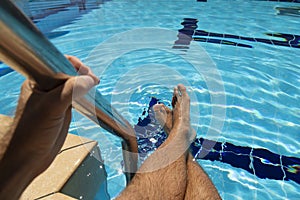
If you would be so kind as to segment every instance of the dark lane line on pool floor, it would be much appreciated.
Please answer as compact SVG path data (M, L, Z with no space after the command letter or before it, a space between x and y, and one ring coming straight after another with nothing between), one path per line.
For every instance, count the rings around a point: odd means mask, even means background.
M172 48L179 49L178 47L184 46L186 50L189 48L188 46L192 40L199 42L213 43L217 44L221 44L235 46L250 48L254 48L250 45L236 42L234 42L227 39L232 39L250 42L254 42L268 44L278 46L290 47L295 48L300 48L300 35L296 35L284 33L265 33L266 35L274 37L283 39L283 41L281 40L268 39L242 36L230 34L216 33L212 32L208 32L204 30L197 30L198 26L198 19L190 18L184 18L182 24L183 28L178 30L178 39ZM223 39L217 39L221 37Z
M256 176L262 179L269 179L289 181L290 180L294 181L300 185L300 158L281 155L272 152L267 149L238 146L227 142L220 142L204 139L206 138L196 138L196 140L191 144L190 149L195 158L213 161L217 161L229 164L233 167L243 169ZM134 128L137 134L140 157L144 160L150 152L152 152L162 144L166 138L166 135L156 121L153 113L151 110L154 104L160 103L158 99L152 97L149 103L148 109L143 112L137 124ZM210 149L205 148L206 145L214 147Z

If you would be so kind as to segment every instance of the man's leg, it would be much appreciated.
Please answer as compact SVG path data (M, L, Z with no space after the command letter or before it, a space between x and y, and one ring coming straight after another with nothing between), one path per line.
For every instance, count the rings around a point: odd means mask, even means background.
M190 124L189 120L190 102L189 98L183 85L179 85L174 90L174 104L172 124L173 124L172 128L167 139L143 164L131 182L117 199L161 199L180 200L184 199L186 186L187 168L186 169L187 150L189 145L188 141L189 135L189 128Z
M198 163L197 161L193 161L193 157L191 153L189 153L187 163L187 177L188 175L187 182L187 186L184 200L196 200L194 199L201 200L220 200L221 198L219 195L217 190L211 181L208 176Z
M184 199L189 200L195 200L195 199L199 200L203 199L208 200L216 200L221 199L218 193L218 192L206 173L205 172L197 162L198 161L193 161L193 157L191 153L188 154L187 163L187 185ZM172 112L169 108L162 104L157 104L159 105L155 105L154 109L156 116L157 119L163 127L165 132L168 134L168 133L172 128L172 119L173 117Z

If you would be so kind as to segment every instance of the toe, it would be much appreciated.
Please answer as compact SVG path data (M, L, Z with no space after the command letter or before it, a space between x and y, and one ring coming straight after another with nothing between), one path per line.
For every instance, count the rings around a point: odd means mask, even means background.
M154 113L155 112L159 112L161 109L163 105L161 104L157 104L153 106Z
M165 104L164 106L163 104L160 110L160 112L164 115L168 114L167 113Z
M176 87L174 90L174 94L176 98L176 100L175 104L176 106L176 102L181 103L182 99L182 94L179 87Z
M186 93L186 88L183 84L179 84L178 87L178 89L181 95L186 95L187 91Z
M180 97L179 95L178 88L176 87L174 87L174 89L172 101L172 107L175 108L175 106Z
M164 109L167 115L168 114L172 112L172 110L170 108L164 105Z
M181 95L182 101L189 102L190 102L190 98L187 91L186 87L182 84L179 84L178 87L178 89Z
M178 89L182 92L186 92L186 87L182 84L178 84Z

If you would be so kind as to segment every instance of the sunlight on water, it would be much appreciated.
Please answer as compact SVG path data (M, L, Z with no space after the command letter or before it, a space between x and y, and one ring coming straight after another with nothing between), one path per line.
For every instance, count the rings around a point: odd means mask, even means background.
M180 82L186 84L191 95L191 113L192 125L197 131L198 136L221 142L227 142L241 147L263 148L280 155L299 157L300 147L299 123L300 119L300 75L299 68L300 64L299 49L254 41L242 40L241 37L285 41L283 38L267 35L265 33L279 33L300 34L298 17L276 15L275 6L289 6L295 4L266 1L219 1L202 3L195 1L137 1L133 3L126 1L110 1L69 23L51 32L65 33L51 40L59 50L66 54L74 55L84 60L101 79L101 83L97 88L132 125L136 124L148 107L149 102L153 96L166 105L171 106L172 91L174 86ZM285 181L259 178L255 175L221 162L202 160L200 162L215 184L223 199L297 199L299 194L299 185L293 181ZM119 139L111 135L74 111L74 117L69 131L98 141L103 158L107 166L109 192L113 198L125 187L125 180L122 171L122 151ZM177 38L178 30L183 28L184 18L193 18L198 20L196 29L211 33L203 39L228 40L226 44L216 43L191 41L186 50L172 49ZM12 116L17 102L19 87L24 79L15 73L0 77L0 89L2 97L0 103L2 113ZM134 35L137 43L132 43L132 37L127 40L117 35L145 27L164 28L173 31L174 35L164 38L170 50L165 52L160 41L154 41L160 35L154 35L153 44L147 44L152 48L144 48L144 42L148 32ZM223 91L213 91L208 85L209 79L215 75L209 67L204 69L207 60L201 60L203 55L193 54L193 45L202 46L208 54L222 79L210 79L224 87L226 102L214 102L212 96L220 97ZM239 38L224 38L212 37L213 33L228 34L239 36ZM288 172L299 174L299 165L289 165ZM193 67L193 61L202 65L202 74ZM221 130L213 125L215 121L225 123ZM230 46L230 42L240 43L248 47ZM226 111L225 118L215 113L220 110ZM270 161L259 157L262 163L272 165ZM126 52L132 45L138 45L136 49ZM151 142L156 143L159 139L152 137ZM190 52L189 62L184 58ZM117 43L106 43L111 40ZM216 135L208 133L212 130Z

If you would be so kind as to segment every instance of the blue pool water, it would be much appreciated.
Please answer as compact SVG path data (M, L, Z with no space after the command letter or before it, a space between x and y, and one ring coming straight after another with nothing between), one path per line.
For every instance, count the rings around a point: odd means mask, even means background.
M87 1L85 10L79 2L69 5L69 1L43 1L44 10L38 12L36 8L42 1L33 1L28 5L27 14L31 16L41 30L55 45L63 53L77 56L86 62L101 79L101 84L97 89L105 96L132 125L137 125L144 130L149 128L147 121L149 104L155 98L168 105L172 95L172 87L179 81L185 83L192 98L192 123L197 132L198 141L193 144L193 151L199 162L215 184L223 199L299 199L300 166L299 162L300 144L300 102L300 56L300 25L299 16L291 12L292 8L299 7L298 3L271 1L227 1L217 0L199 3L195 0L173 1L138 1ZM107 167L108 177L108 191L113 198L125 187L125 179L122 172L122 153L119 139L112 136L79 114L75 112L70 129L72 133L97 140ZM19 91L19 87L24 79L16 73L8 70L0 78L1 105L0 113L13 115ZM149 133L150 137L140 139L140 152L148 152L154 150L165 138L156 129ZM203 139L214 142L214 152L207 153L206 157L200 156L205 150L198 148ZM284 13L278 14L278 8L290 8ZM46 7L64 7L54 12ZM165 38L159 33L164 33L170 37ZM0 70L8 69L2 64ZM149 41L156 45L151 46ZM201 68L199 73L198 64Z

